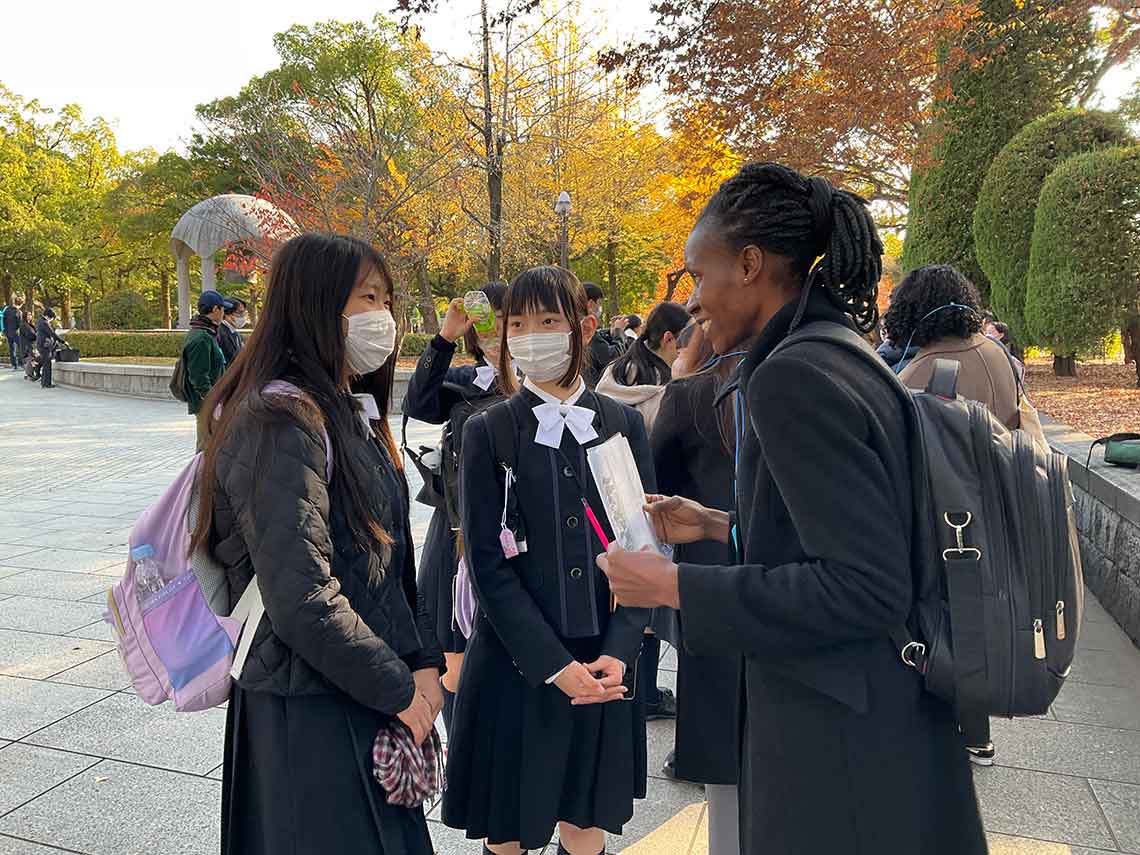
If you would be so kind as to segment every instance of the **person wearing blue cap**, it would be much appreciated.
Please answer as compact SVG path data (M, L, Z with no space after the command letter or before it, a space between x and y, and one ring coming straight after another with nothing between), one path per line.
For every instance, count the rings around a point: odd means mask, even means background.
M189 413L195 415L199 414L204 399L217 381L221 378L226 366L225 358L218 342L218 328L224 316L224 298L217 291L204 291L198 300L198 314L191 320L181 356L184 370L184 390ZM201 424L197 430L201 437Z

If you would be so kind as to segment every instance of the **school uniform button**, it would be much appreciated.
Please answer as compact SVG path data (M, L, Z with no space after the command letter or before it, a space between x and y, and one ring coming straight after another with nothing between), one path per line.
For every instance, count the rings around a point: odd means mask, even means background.
M568 466L564 466L562 472L563 476L569 478L573 477L574 473L572 469Z
M566 520L566 524L569 528L573 529L577 527L579 523L578 517L574 515L570 515Z
M579 579L582 575L582 569L578 567L570 568L569 574L572 579Z

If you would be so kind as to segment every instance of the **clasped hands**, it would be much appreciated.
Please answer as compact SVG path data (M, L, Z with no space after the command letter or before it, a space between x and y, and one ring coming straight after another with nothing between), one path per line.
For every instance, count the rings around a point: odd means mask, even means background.
M632 607L649 607L666 606L676 609L681 608L677 565L669 559L650 549L630 553L613 544L605 555L598 556L597 563L608 578L611 591L620 605ZM705 540L715 540L727 543L729 538L729 517L727 513L706 508L698 503L685 498L647 495L645 509L654 525L658 538L663 542L675 545Z

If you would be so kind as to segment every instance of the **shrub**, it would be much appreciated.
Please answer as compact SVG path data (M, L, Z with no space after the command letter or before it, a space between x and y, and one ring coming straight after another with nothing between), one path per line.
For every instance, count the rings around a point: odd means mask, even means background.
M101 329L124 330L142 330L153 329L161 323L157 313L143 295L135 291L123 291L109 294L94 304L93 311L95 326Z
M1043 183L1056 167L1073 155L1102 148L1129 144L1132 136L1119 116L1098 111L1067 109L1047 115L1028 124L1003 148L990 166L979 194L973 217L973 233L977 259L991 283L991 303L999 319L1009 324L1014 340L1023 345L1033 343L1025 322L1026 283L1034 225L1034 214Z
M428 335L417 333L407 333L402 337L400 348L400 355L405 357L421 356L425 351L428 344L433 337Z
M1043 184L1036 210L1030 255L1025 308L1026 321L1035 340L1050 347L1057 354L1071 354L1092 348L1135 315L1140 291L1140 146L1104 150L1073 156L1056 168Z
M974 208L986 173L997 154L1029 121L1060 108L1073 93L1073 69L1091 50L1092 39L1087 16L1034 14L1011 28L1010 22L1024 4L1013 0L979 0L976 16L967 28L963 47L976 61L963 61L950 75L949 96L938 100L935 111L933 165L916 172L911 179L907 234L901 263L906 273L925 264L952 264L974 281L988 305L990 285L975 256L973 232ZM988 51L986 45L1001 44L1001 51ZM946 57L954 61L955 51L947 50Z

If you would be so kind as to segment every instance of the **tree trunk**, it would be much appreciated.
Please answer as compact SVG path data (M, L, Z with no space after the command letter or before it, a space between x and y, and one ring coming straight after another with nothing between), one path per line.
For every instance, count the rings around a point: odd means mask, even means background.
M612 237L607 240L606 251L606 261L609 290L609 317L613 317L620 313L620 300L616 254L616 243Z
M161 306L163 325L163 329L171 329L173 320L172 317L172 305L170 287L170 273L168 268L165 264L161 264L159 272L160 280Z
M90 330L94 329L93 314L93 307L94 301L92 295L88 294L84 306L84 323L85 329Z
M9 273L5 273L0 276L0 299L3 305L11 305L13 294L12 282L12 278Z
M482 58L481 80L483 99L483 136L486 165L489 207L488 232L489 246L487 270L488 281L497 282L501 280L502 237L503 171L503 149L505 142L502 134L495 135L492 97L490 56L491 50L491 34L486 0L481 0ZM509 86L509 78L503 82L504 87Z
M1053 364L1055 376L1060 377L1077 377L1077 364L1075 355L1062 356L1055 354Z
M1137 386L1140 387L1140 316L1132 316L1122 330L1122 340L1126 364L1131 361L1137 374Z
M250 299L246 309L249 316L249 324L256 325L259 315L259 307L260 291L256 279L250 281L249 286L249 293Z
M35 304L35 287L32 283L25 286L25 310L32 314L34 319L36 315Z
M60 319L62 326L65 330L71 328L72 310L71 290L69 286L64 286L62 291Z
M440 329L438 314L436 310L431 288L431 284L428 276L426 260L422 259L416 262L414 270L418 291L419 300L418 304L422 318L425 333L433 336L439 333Z

